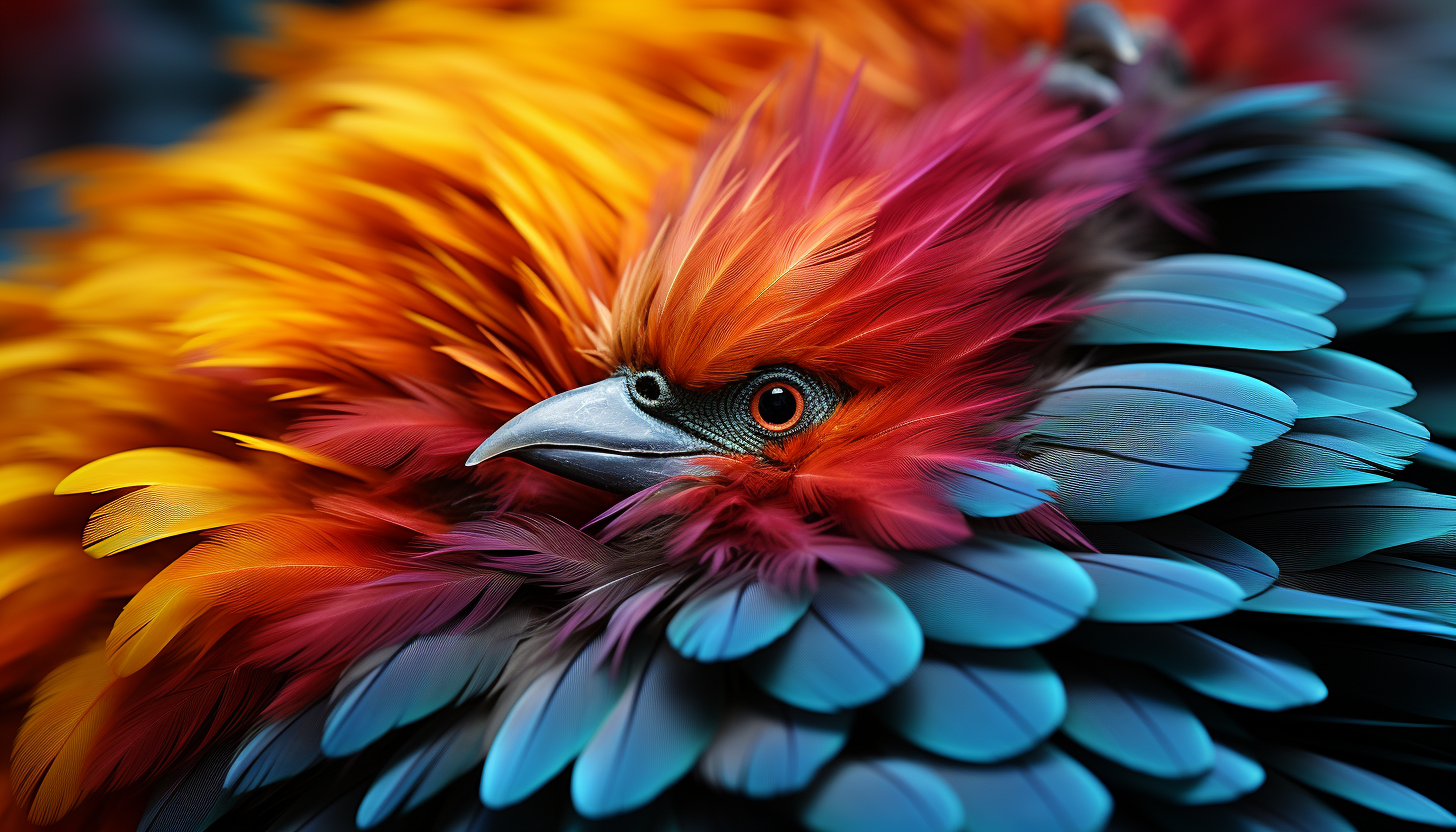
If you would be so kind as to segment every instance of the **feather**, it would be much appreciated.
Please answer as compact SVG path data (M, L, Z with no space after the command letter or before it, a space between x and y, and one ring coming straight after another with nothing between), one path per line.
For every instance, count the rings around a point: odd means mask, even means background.
M1273 614L1329 619L1364 626L1452 636L1456 636L1456 629L1442 622L1437 616L1412 609L1347 598L1314 593L1283 586L1275 586L1259 596L1246 600L1241 606L1244 610Z
M1343 113L1344 105L1333 85L1326 83L1293 83L1259 86L1227 93L1218 97L1173 125L1168 134L1168 139L1185 138L1193 134L1232 129L1248 129L1244 123L1265 120L1280 122L1309 123L1323 121Z
M984 463L978 466L960 469L947 483L952 503L962 512L973 517L1001 517L1015 515L1054 501L1058 484L1048 476L1015 465L992 463Z
M1086 635L1086 645L1096 652L1145 664L1158 670L1199 693L1214 699L1262 711L1279 711L1321 702L1328 692L1324 682L1299 659L1285 651L1281 655L1244 649L1185 625L1104 625Z
M1103 291L1142 291L1165 292L1219 299L1274 309L1283 308L1316 315L1328 312L1342 302L1346 296L1340 287L1319 276L1283 265L1253 258L1222 254L1188 254L1152 260L1117 275L1104 285Z
M1353 560L1377 550L1410 543L1456 531L1456 497L1430 492L1401 482L1332 489L1250 489L1208 511L1205 519L1213 519L1222 528L1270 555L1285 573L1319 569Z
M874 707L877 714L904 738L929 751L958 761L980 763L998 762L1025 753L1041 743L1061 725L1067 709L1067 698L1057 672L1034 650L987 651L939 648L921 663L907 681Z
M816 832L873 832L891 828L908 832L955 832L965 824L965 813L956 794L933 769L923 764L904 759L871 759L838 763L831 767L807 798L799 816L805 827Z
M443 633L418 637L402 645L386 649L359 660L345 672L334 694L332 707L325 722L321 746L324 753L331 757L347 756L366 747L393 728L412 723L447 705L457 705L483 693L495 681L517 644L529 618L523 608L503 613L477 632Z
M716 788L760 799L796 792L806 787L824 765L838 754L847 740L853 716L852 712L824 714L792 708L781 703L770 702L758 707L739 705L725 716L717 734L699 760L697 770L701 777Z
M1075 343L1090 345L1146 344L1180 344L1276 351L1306 350L1326 345L1335 335L1335 325L1325 318L1290 308L1273 308L1223 299L1165 291L1118 289L1094 296L1092 309L1072 336Z
M1317 349L1302 352L1273 354L1244 350L1172 350L1160 353L1159 357L1164 360L1225 369L1257 378L1281 390L1293 400L1300 418L1310 418L1347 415L1378 408L1396 407L1411 401L1415 396L1415 390L1405 378L1384 366L1352 354L1329 349Z
M224 792L223 779L231 756L226 747L218 746L202 760L177 773L153 793L146 812L137 826L137 832L197 832L206 828L224 809L227 802Z
M1062 671L1067 697L1067 716L1061 730L1084 747L1135 772L1167 779L1195 778L1210 772L1215 762L1214 746L1206 729L1175 692L1151 675L1131 668L1113 666L1094 670Z
M573 770L571 784L572 802L577 811L587 818L600 818L633 810L651 801L690 770L711 741L717 729L724 705L723 683L719 671L682 658L665 643L660 643L581 753Z
M1159 623L1219 617L1235 610L1245 595L1237 584L1215 571L1195 564L1133 555L1078 553L1072 556L1094 581L1097 589L1097 599L1088 614L1089 620L1122 623Z
M995 532L981 532L967 544L920 555L903 555L901 567L885 579L912 611L928 638L955 644L989 648L1018 648L1044 643L1072 629L1090 611L1097 594L1091 578L1070 557L1040 542Z
M1322 274L1341 286L1347 293L1346 300L1325 315L1335 324L1341 336L1348 336L1386 326L1405 316L1415 308L1427 287L1427 281L1420 272L1410 268L1346 269L1327 269L1321 269Z
M1456 827L1456 816L1433 801L1407 787L1378 774L1334 759L1295 748L1277 747L1264 749L1262 757L1272 767L1289 777L1305 785L1350 801L1386 815L1413 822L1448 828Z
M806 615L785 637L747 659L743 666L748 675L769 693L789 705L826 713L857 706L879 698L910 675L920 660L923 647L922 633L912 613L888 587L866 576L852 578L832 575L824 577Z
M1074 521L1107 522L1138 520L1169 514L1202 503L1224 492L1247 466L1250 449L1283 433L1294 422L1294 402L1274 388L1252 378L1220 370L1164 364L1135 364L1099 368L1085 372L1053 388L1031 413L1036 420L1024 442L1032 457L1023 464L1049 475L1059 483L1059 504ZM1103 486L1113 481L1120 483L1115 490Z
M1255 451L1252 463L1242 480L1254 484L1288 487L1326 487L1367 484L1390 481L1390 475L1406 467L1410 457L1426 447L1430 432L1414 420L1386 408L1342 416L1298 420L1294 430Z
M394 755L375 778L360 802L355 818L358 829L372 829L396 813L411 811L427 801L481 762L485 755L490 731L493 725L488 709L477 709L463 714L448 714L435 725L422 730Z
M324 760L320 747L328 704L325 699L288 717L257 726L237 749L225 774L223 786L237 794L242 794L293 776Z
M328 789L305 792L284 811L278 821L267 828L267 832L339 832L350 829L354 822L355 808L363 794L364 786L360 784L342 791Z
M1264 553L1224 532L1187 514L1179 514L1122 526L1113 537L1110 530L1101 531L1094 527L1088 530L1089 538L1102 549L1176 558L1182 557L1214 570L1239 584L1246 597L1255 595L1269 588L1279 575L1278 565Z
M1226 803L1236 800L1258 789L1265 782L1265 771L1256 761L1224 745L1214 743L1214 765L1206 773L1189 778L1171 779L1144 774L1095 758L1088 761L1090 767L1103 781L1136 790L1172 804L1198 806Z
M1184 806L1150 803L1146 805L1147 810L1167 828L1190 832L1357 832L1356 828L1335 811L1307 792L1272 773L1261 788L1240 800L1226 804Z
M675 614L667 629L667 639L683 656L702 662L716 662L737 659L762 649L784 635L804 615L812 597L804 593L792 593L758 581L716 587L692 598Z
M608 648L600 638L589 643L572 657L539 674L513 703L489 749L482 774L480 796L486 806L498 809L523 801L564 768L584 748L616 704L632 675L630 665L614 673L607 659Z
M1352 561L1315 571L1291 573L1283 584L1290 588L1427 612L1456 625L1456 569L1380 554L1374 554Z
M960 798L966 814L966 827L981 832L1096 832L1104 827L1112 811L1112 798L1100 781L1070 757L1048 743L1010 762L985 766L941 765L935 768Z

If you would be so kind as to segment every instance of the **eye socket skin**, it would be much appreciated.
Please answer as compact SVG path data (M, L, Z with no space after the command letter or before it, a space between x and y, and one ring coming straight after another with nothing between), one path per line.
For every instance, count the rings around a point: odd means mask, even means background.
M795 385L785 380L779 379L761 385L750 398L750 413L760 428L773 433L782 433L793 429L801 420L805 411L803 394Z

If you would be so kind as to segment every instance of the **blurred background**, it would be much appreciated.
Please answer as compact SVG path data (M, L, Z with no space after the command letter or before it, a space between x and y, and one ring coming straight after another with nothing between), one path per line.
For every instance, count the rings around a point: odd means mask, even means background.
M66 219L55 183L41 182L25 161L52 151L78 145L114 144L152 146L180 140L248 94L250 81L226 69L228 44L236 38L263 32L268 5L258 0L0 0L0 262L15 256L16 231L57 225ZM319 5L343 5L345 0L312 0Z

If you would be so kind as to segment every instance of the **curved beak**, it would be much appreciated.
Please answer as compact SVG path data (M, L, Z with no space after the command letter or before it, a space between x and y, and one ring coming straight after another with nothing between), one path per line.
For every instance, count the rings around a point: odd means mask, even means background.
M507 422L471 454L465 465L472 466L496 457L509 456L583 483L619 493L634 493L666 479L693 472L693 458L722 453L721 449L678 428L650 416L633 403L624 377L613 377L542 400Z

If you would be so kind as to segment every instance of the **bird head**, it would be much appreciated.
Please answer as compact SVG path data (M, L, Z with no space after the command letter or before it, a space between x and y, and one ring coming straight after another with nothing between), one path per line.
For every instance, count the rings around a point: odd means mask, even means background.
M688 182L662 199L653 235L626 266L598 351L616 371L607 379L543 400L502 426L469 457L468 465L508 455L603 489L639 495L623 503L607 531L613 535L678 516L669 544L674 556L702 558L717 566L750 564L792 580L824 559L843 569L889 564L880 549L936 547L967 537L965 482L1009 476L1036 506L1050 499L1051 480L1016 468L1015 426L1054 372L1051 356L1108 255L1084 252L1065 257L1075 228L1137 183L1137 153L1104 150L1083 112L1042 98L1034 76L988 79L909 119L855 92L856 78L841 83L838 95L824 95L825 77L774 86L712 140ZM1051 532L1060 525L1049 506L1030 522Z

